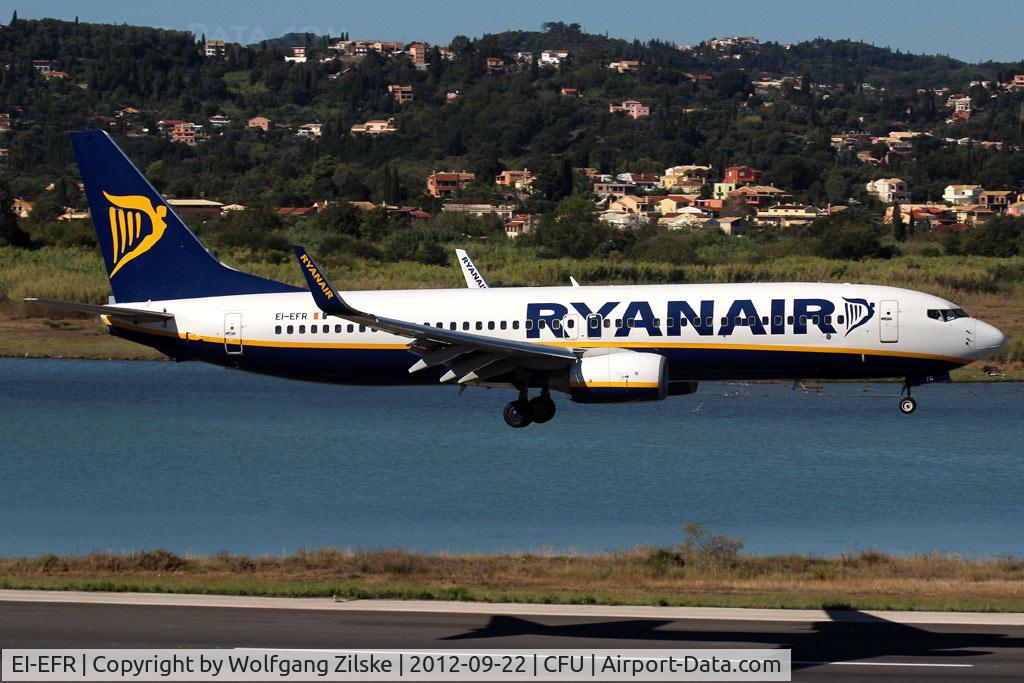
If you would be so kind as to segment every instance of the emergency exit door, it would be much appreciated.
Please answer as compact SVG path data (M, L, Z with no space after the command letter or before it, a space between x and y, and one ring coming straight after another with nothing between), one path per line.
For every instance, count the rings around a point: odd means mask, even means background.
M224 341L226 353L230 355L239 355L243 353L243 344L241 336L242 320L241 313L226 313L224 319Z
M898 314L899 316L898 302L893 300L884 300L880 302L880 341L884 343L893 343L898 342Z

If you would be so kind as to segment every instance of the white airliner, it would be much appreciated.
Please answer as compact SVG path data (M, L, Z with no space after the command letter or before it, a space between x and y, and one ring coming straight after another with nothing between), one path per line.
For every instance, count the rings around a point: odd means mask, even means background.
M260 373L315 381L362 385L450 384L507 387L519 393L504 409L504 420L514 428L549 421L556 411L550 391L563 392L577 402L651 401L696 391L699 380L905 377L901 411L914 412L911 386L948 379L949 370L990 355L1006 345L1002 332L969 316L954 303L921 292L872 285L811 283L550 287L338 292L301 246L294 249L310 290L245 274L219 263L202 245L104 131L72 132L73 144L114 295L113 303L97 305L35 300L48 305L98 314L111 334L150 346L176 359L194 359Z

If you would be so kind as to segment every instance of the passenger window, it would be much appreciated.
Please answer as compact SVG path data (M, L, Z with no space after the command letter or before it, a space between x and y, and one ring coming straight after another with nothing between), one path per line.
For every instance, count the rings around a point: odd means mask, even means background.
M533 320L528 318L525 322L525 330L532 330L534 326L533 324ZM518 321L515 322L518 323Z
M655 318L653 322L653 325L656 327L660 327L661 325L660 320L661 319Z
M811 317L812 324L817 325L818 325L820 320L820 316L819 315L815 315Z
M837 324L841 325L845 323L845 318L842 314L837 317Z
M572 329L574 328L574 324L575 322L573 318L570 318L566 320L565 324L567 328Z
M801 325L806 325L807 321L807 316L800 316L799 320Z
M826 324L831 324L832 320L832 319L831 315L825 315L823 319Z
M514 330L518 330L520 326L520 321L515 319L512 323L512 329Z
M311 325L310 330L311 333L317 333L318 331L318 326L316 325Z
M487 329L489 330L493 330L495 329L495 325L494 321L488 321L487 325Z
M794 324L794 316L788 316L787 320L787 324L792 325Z
M635 325L635 320L633 319L630 319L626 320L626 326L629 328L633 328Z
M456 322L452 322L449 324L450 330L452 330L453 331L457 329L457 324Z
M668 328L674 327L675 323L675 319L670 317L666 319L666 327L670 327Z
M692 322L695 327L700 327L701 325L701 318L697 317L699 318L694 318Z
M340 334L342 331L342 325L340 324L336 324L334 329L335 333Z
M287 328L287 333L289 334L293 334L294 332L294 326L290 325L288 325Z
M590 328L595 330L600 328L601 324L601 320L599 316L595 315L591 315L588 319L588 323Z
M743 319L738 316L734 318L734 325L737 326L742 326L744 323L744 319Z
M705 320L705 324L707 327L711 327L713 323L713 319L712 316L707 316Z
M722 317L721 320L721 325L725 326L726 325L728 324L728 318L726 317Z
M280 327L279 325L274 327L275 334L281 334L282 330L281 325Z
M300 334L304 334L305 332L305 325L300 325L298 329L298 330Z
M346 329L347 333L352 333L354 330L354 325L350 323L351 324L347 324Z
M562 329L561 328L561 323L562 322L557 319L553 319L555 320L550 321L550 325L551 329L556 330Z
M359 332L362 333L366 331L366 327L364 324L360 324L358 330L359 328Z
M603 325L606 329L611 327L612 320L608 318L604 318L603 321Z
M780 327L783 323L783 317L781 316L775 316L774 321L775 325Z
M769 325L769 317L767 316L763 316L762 319L762 325Z
M470 324L467 320L462 323L462 329L467 332L470 328Z
M545 320L542 319L537 321L537 325L538 329L544 329L546 324Z
M476 321L475 325L475 329L479 331L483 329L483 325L482 321Z
M622 319L616 319L615 322L615 327L620 329L623 327L623 323Z

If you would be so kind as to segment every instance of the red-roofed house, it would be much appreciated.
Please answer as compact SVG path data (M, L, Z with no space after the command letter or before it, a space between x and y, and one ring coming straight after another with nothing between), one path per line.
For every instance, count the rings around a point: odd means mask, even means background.
M430 195L437 198L451 195L464 189L466 184L475 180L475 174L463 172L444 172L440 173L434 173L427 177L427 190Z

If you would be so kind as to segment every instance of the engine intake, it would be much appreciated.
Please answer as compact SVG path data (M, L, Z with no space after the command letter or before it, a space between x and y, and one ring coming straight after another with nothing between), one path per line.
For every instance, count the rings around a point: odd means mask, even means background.
M568 373L567 390L572 401L584 403L603 403L649 401L661 401L669 395L666 360L662 355L615 349L599 349L587 353L576 362Z

